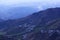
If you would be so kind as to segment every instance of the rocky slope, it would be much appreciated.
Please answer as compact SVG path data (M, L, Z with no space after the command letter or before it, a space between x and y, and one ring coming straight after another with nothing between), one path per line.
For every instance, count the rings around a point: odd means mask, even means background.
M0 35L2 35L1 37L0 38L3 36L3 39L2 40L6 37L5 36L7 37L6 40L11 40L9 39L14 40L60 40L60 8L52 8L38 12L34 13L33 14L23 18L14 20L9 20L2 22L0 22ZM4 34L2 34L2 33L3 33Z

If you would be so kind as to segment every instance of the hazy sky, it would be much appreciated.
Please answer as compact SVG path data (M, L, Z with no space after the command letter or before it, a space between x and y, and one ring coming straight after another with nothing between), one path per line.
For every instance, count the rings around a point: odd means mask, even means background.
M57 5L60 6L60 0L0 0L0 4L3 5L17 5L24 6L22 5L27 6L32 6L36 5L40 6L45 5L55 5L53 6Z
M33 7L33 8L35 7L38 8L38 10L40 11L40 10L43 10L47 8L51 8L51 7L60 7L60 0L0 0L0 10L2 7L9 6L9 7L12 6L15 7L15 6L19 6L19 7L25 7L26 5L27 7ZM8 10L8 7L7 7ZM1 7L1 6L3 6ZM3 9L5 9L3 8ZM5 11L5 10L4 10ZM1 13L0 13L1 14Z
M52 7L60 7L60 0L0 0L0 5L7 6L34 6L38 8L39 9L46 8L49 7L47 8Z

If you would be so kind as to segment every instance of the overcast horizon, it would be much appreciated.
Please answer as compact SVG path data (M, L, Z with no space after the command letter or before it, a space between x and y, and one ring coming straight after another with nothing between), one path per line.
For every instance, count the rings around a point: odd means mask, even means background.
M15 18L16 16L15 14L19 14L17 16L19 15L20 17L24 15L31 14L37 11L41 11L41 10L44 10L48 8L55 8L55 7L60 7L60 1L59 0L0 0L0 19L2 17L3 20L4 18L11 18L11 15L14 16L15 15L15 17L12 18ZM18 12L17 13L13 13L17 11L14 11L15 10L17 9L19 11L19 10L22 10L22 12L21 11L18 13ZM26 12L26 13L23 13L23 10L22 9L23 9L27 11L24 11L24 12ZM28 9L26 10L25 7L28 7ZM22 9L19 8L18 7L23 7ZM13 7L13 11L11 11ZM11 8L10 10L7 9ZM14 9L15 7L16 9ZM7 12L6 10L8 10ZM10 13L9 13L10 12ZM23 13L23 14L22 14Z
M27 7L31 7L29 6L34 7L35 6L40 9L41 8L42 10L45 6L46 8L53 7L60 7L60 1L58 0L0 0L0 5L3 6L12 6L15 7L16 6L25 7L23 6Z

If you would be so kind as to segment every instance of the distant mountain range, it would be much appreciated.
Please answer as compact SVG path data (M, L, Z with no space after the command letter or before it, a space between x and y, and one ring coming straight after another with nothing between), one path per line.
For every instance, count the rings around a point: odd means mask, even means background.
M33 13L38 11L37 8L29 7L0 7L0 18L5 20L8 19L16 19L24 17L29 15Z
M0 33L1 37L0 35L1 40L60 40L60 8L50 8L45 10L37 12L36 12L28 16L22 18L10 20L5 20L7 21L0 22Z

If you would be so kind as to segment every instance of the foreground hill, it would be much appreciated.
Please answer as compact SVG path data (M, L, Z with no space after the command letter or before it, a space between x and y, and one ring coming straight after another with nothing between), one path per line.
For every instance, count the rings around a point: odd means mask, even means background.
M23 18L14 20L9 20L2 22L0 22L0 35L3 35L1 37L3 36L4 39L5 35L7 37L6 40L9 40L9 38L12 40L20 40L18 39L25 40L59 40L60 38L60 8L49 8L49 9L41 11L34 13L33 14ZM2 33L3 33L4 34L2 34Z

